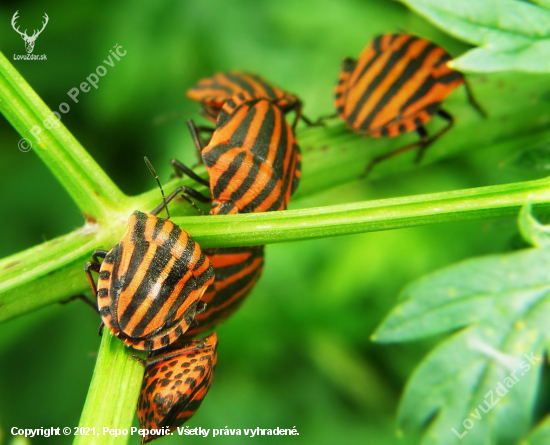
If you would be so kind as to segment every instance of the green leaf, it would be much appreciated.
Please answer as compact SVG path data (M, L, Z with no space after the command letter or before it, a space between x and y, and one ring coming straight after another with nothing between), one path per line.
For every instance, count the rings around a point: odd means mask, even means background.
M395 307L374 335L375 340L383 342L393 342L413 340L432 335L442 333L486 320L495 315L495 311L507 311L519 305L523 305L522 299L527 297L526 292L531 293L534 299L549 289L550 281L550 249L529 249L505 255L496 255L465 261L433 273L411 284L401 293L399 305Z
M533 408L543 360L535 360L536 364L529 364L525 355L541 357L550 342L550 327L547 322L550 311L550 248L526 250L509 254L488 256L463 262L434 273L408 286L400 297L401 302L392 311L373 336L375 341L384 342L408 341L435 334L465 328L444 341L425 358L409 381L399 409L399 421L403 429L424 428L422 444L474 444L497 439L498 443L518 440L527 432L531 424ZM500 383L506 385L507 381L511 386L498 403L485 414L478 405L487 410L485 401L490 402L490 390L495 394ZM513 373L519 381L508 380Z
M550 11L534 4L518 0L487 0L481 1L457 0L401 0L401 1L445 31L455 36L479 47L468 52L450 63L452 67L462 71L477 72L490 72L510 70L533 72L550 72Z
M490 72L510 70L533 72L550 72L550 38L520 47L504 51L496 50L493 48L478 48L470 51L448 64L454 68L461 71L478 72Z
M419 366L407 384L398 412L398 423L403 430L423 429L421 445L452 445L456 444L475 445L483 443L510 443L519 439L527 432L532 422L532 413L542 369L544 346L541 337L533 338L528 327L513 328L513 324L503 328L483 322L460 332L438 346Z

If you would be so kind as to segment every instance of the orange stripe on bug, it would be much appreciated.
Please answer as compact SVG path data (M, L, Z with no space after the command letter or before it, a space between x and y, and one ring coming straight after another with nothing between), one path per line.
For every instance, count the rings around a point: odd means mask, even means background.
M250 247L238 247L207 249L204 252L209 259L215 271L215 281L207 290L201 300L206 304L206 309L196 316L197 324L191 328L183 335L187 338L206 332L224 321L239 309L261 276L264 263L264 246L254 246Z
M308 125L312 125L310 121L302 115L302 102L297 96L269 83L258 75L238 71L218 72L210 77L202 79L193 87L187 91L187 97L202 104L202 113L215 124L220 112L228 100L240 93L245 95L248 100L259 99L267 99L280 108L285 114L291 111L296 111L296 117L293 123L293 129L301 117Z
M86 263L85 270L96 299L104 325L126 344L140 350L155 350L169 345L174 342L195 323L195 315L205 309L201 298L214 279L213 268L199 246L187 233L167 219L157 218L157 214L165 208L169 218L167 203L178 194L173 193L166 200L157 175L146 157L146 163L155 177L163 196L163 204L148 214L136 211L131 216L120 242L109 251L95 251L90 262ZM99 272L98 286L94 281L91 271Z
M299 149L293 130L286 120L282 111L267 99L249 101L242 94L232 97L232 106L224 105L223 110L231 111L219 117L217 126L207 146L203 147L197 131L192 122L188 121L194 141L208 171L213 215L273 211L286 209L292 194L298 186L301 166ZM190 170L174 159L172 164L178 173L194 174ZM204 201L209 201L207 197L198 197Z
M214 278L213 269L198 245L187 235L182 236L182 230L170 221L136 211L130 218L122 239L114 248L104 254L103 262L88 263L86 268L99 271L100 276L97 293L98 306L103 323L110 331L127 345L143 350L151 350L166 346L175 340L190 328L197 313L204 309L204 305L199 301Z
M383 34L373 39L362 52L356 61L350 58L344 60L338 82L335 88L335 106L338 114L350 130L364 136L379 137L393 137L416 129L420 136L420 141L398 149L388 154L373 159L367 168L367 173L377 163L394 155L415 148L419 148L417 162L421 159L426 147L450 129L455 121L447 111L441 109L441 102L459 86L464 83L469 102L484 116L484 112L474 99L463 75L447 66L451 57L444 49L425 39L408 34ZM447 121L447 126L430 137L424 127L436 114Z

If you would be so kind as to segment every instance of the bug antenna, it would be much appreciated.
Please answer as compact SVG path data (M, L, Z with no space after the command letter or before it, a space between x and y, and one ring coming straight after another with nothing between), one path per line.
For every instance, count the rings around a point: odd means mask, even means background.
M164 207L166 210L168 220L170 218L170 216L166 200L165 195L158 176L152 165L146 156L145 158L144 156L144 160L152 175L154 176L157 183L160 189L162 196Z

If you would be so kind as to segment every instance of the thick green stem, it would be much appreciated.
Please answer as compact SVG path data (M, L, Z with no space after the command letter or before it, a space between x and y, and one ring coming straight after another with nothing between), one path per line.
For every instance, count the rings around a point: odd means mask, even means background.
M132 357L136 352L125 347L122 342L114 337L106 330L103 335L94 373L79 424L81 428L95 428L94 435L90 431L88 435L79 435L75 437L74 444L79 445L124 445L131 436L123 435L115 436L104 432L103 428L116 429L129 429L133 420L145 367Z
M26 152L31 146L56 177L88 220L100 220L112 209L125 202L125 196L96 163L93 159L52 112L9 62L0 52L0 111L24 139L19 140L19 149Z

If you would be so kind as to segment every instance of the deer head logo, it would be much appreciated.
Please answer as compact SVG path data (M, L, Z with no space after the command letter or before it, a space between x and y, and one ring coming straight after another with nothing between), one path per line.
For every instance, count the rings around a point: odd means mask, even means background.
M24 32L20 32L18 26L16 29L16 21L18 17L18 10L13 16L11 23L14 30L19 33L25 42L25 47L28 54L30 54L33 52L35 41L42 31L43 31L47 24L49 19L46 13L44 14L45 22L43 22L43 26L40 31L34 30L33 35L29 36Z

